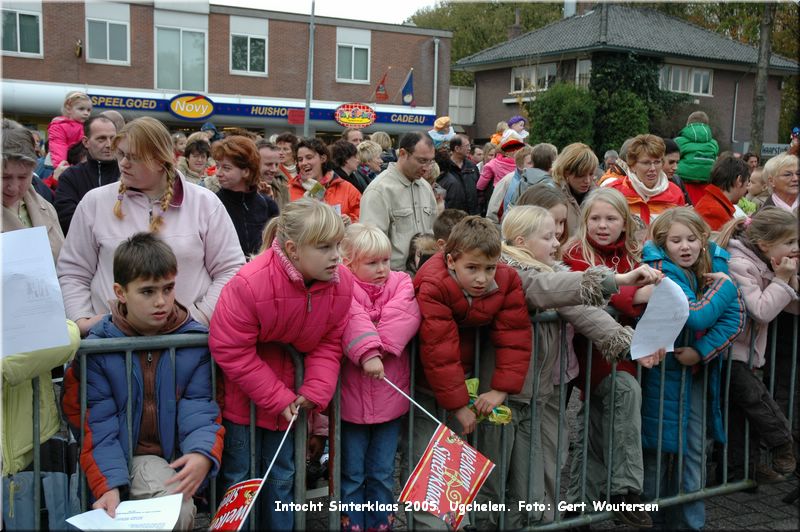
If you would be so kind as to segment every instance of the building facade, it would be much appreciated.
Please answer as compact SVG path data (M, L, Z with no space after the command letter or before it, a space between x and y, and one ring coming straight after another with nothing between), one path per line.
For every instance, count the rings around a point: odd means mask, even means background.
M306 94L310 16L209 4L207 0L194 2L119 2L59 3L28 1L3 1L3 114L44 130L51 117L58 115L66 92L82 89L92 97L95 110L116 109L129 119L144 115L158 117L171 127L197 127L207 119L219 126L237 126L262 130L267 134L288 130L301 133ZM382 130L392 133L430 127L437 116L448 113L451 32L315 16L312 104L310 108L310 133L341 131L342 126L334 120L334 110L342 104L354 102L368 105L375 114L375 122L364 131ZM413 68L414 108L401 103L400 88ZM375 104L375 88L385 75L387 100Z

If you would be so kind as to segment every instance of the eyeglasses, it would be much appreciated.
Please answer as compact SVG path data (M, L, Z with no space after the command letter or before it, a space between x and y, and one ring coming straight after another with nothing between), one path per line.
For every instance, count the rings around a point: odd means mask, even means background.
M129 162L134 164L142 161L141 157L130 153L126 153L118 149L115 152L115 157L120 163L123 159L127 159Z
M418 163L422 166L427 166L431 165L434 161L434 159L430 159L422 158L417 156L413 156L413 157L416 161Z
M660 168L663 164L663 160L659 159L660 160L648 161L637 161L636 164L645 167Z

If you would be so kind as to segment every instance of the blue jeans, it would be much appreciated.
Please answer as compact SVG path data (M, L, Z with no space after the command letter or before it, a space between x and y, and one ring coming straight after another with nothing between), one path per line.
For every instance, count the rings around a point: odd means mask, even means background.
M361 504L370 502L377 504L390 505L396 502L393 494L394 480L394 468L401 423L399 418L385 423L366 425L342 422L341 439L342 458L341 469L341 490L342 502ZM349 529L356 530L377 529L383 526L390 529L390 511L346 511L349 521Z
M284 433L256 427L255 450L255 475L250 474L250 430L248 425L241 425L223 419L225 429L224 446L221 468L217 484L219 488L218 501L231 485L244 480L263 477L274 455ZM290 433L274 464L269 477L258 498L257 507L252 510L248 521L254 519L254 511L258 529L289 531L293 530L294 514L290 511L275 511L275 501L286 503L293 502L293 494L295 467L294 460L294 434ZM249 530L249 522L243 526L243 530Z
M692 377L690 412L686 432L686 444L683 455L682 480L682 492L689 493L702 489L704 484L703 477L702 458L705 451L705 437L702 417L703 413L703 400L705 393L703 382L703 371ZM655 525L667 529L683 529L700 530L705 526L705 505L703 499L669 507L652 514ZM678 484L678 455L672 455L673 462L669 461L670 455L662 452L660 488L659 498L665 498L679 493ZM657 453L653 450L644 450L644 499L649 500L655 499L656 485L656 467Z

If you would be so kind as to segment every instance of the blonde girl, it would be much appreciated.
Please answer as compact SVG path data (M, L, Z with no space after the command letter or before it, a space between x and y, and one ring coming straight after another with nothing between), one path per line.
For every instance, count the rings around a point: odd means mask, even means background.
M410 383L408 344L417 332L421 319L411 279L407 273L390 270L391 244L385 234L373 226L354 224L347 229L341 248L344 265L354 274L353 301L342 340L342 347L346 359L342 369L341 430L342 466L342 502L360 505L370 503L387 507L394 503L394 466L401 425L401 417L409 410L409 402L384 382L379 382L384 376L407 393ZM378 510L362 511L354 509L342 515L342 530L373 530L390 529L394 519L392 512Z
M769 324L783 312L797 314L800 309L798 302L798 235L797 218L788 212L774 207L765 207L749 218L732 221L722 228L717 242L731 254L730 265L731 276L740 289L750 318L744 333L737 338L731 350L732 361L731 374L729 449L729 478L741 478L744 472L745 417L750 421L750 450L757 451L761 441L773 452L771 465L757 464L756 476L760 482L781 480L796 468L789 421L767 389L761 375L764 364ZM755 338L753 354L750 349L752 338Z
M704 488L703 454L705 449L706 433L704 425L704 397L708 400L711 437L722 443L725 437L720 409L720 373L722 358L718 356L742 330L744 322L744 305L735 284L727 275L729 253L709 240L710 228L692 208L678 207L664 211L650 226L651 240L645 243L642 260L661 271L682 289L689 302L689 317L673 352L668 353L662 371L644 370L642 376L642 443L644 450L644 494L647 499L662 498L679 492L692 493ZM656 513L653 520L670 529L702 529L705 522L704 502L699 500L670 507ZM677 472L678 454L682 453L682 472ZM656 470L661 470L661 478L656 478ZM664 402L662 410L659 403L662 396ZM708 389L703 382L707 375Z
M178 260L178 274L176 280L176 296L198 322L208 324L222 288L245 261L232 222L220 200L210 191L187 184L183 176L175 169L170 135L165 126L153 118L143 117L130 122L115 137L112 145L120 168L120 181L94 189L87 193L77 207L57 265L67 316L78 324L83 335L109 311L108 301L113 299L113 255L117 245L137 232L153 231L172 248Z
M63 161L66 166L67 152L71 146L80 141L84 135L84 123L90 116L92 109L92 101L86 93L79 91L71 91L66 95L61 109L62 115L52 119L48 128L48 144L53 168L57 168Z
M282 213L270 221L264 231L264 251L239 270L223 290L210 327L209 347L224 376L223 424L226 430L223 463L218 484L223 493L232 484L251 477L250 451L256 455L255 476L262 477L291 419L302 408L318 412L326 408L335 390L342 356L342 337L352 298L353 278L348 269L339 264L339 244L344 234L343 220L330 206L310 198L303 198L286 205ZM277 511L275 501L293 502L294 465L293 432L279 454L259 501L257 521L261 529L292 530L293 512ZM304 354L304 380L299 389L295 389L295 368L286 344ZM256 448L251 450L249 430L251 400L256 406Z
M541 322L533 329L538 339L522 392L509 397L508 404L512 411L512 425L505 429L487 424L479 440L480 450L497 464L501 465L502 430L508 430L506 451L511 460L505 464L508 486L499 486L500 475L491 475L478 500L498 501L503 490L508 490L506 528L517 529L528 525L541 517L518 511L518 501L536 501L551 505L543 518L548 522L553 519L558 498L555 493L555 479L565 461L568 444L565 419L559 411L559 390L553 388L552 369L559 359L561 336L560 322ZM619 325L600 308L619 285L654 283L658 276L646 266L628 274L616 275L607 268L597 267L581 273L570 272L556 261L556 253L559 247L553 218L546 209L536 206L516 206L509 210L503 220L501 261L514 268L520 276L528 309L532 316L551 309L601 345L604 352L612 359L622 355L630 346L631 330ZM534 451L533 479L534 493L528 494L528 465L531 447ZM499 526L499 515L493 513L483 517L489 521L482 526L493 528ZM561 434L562 456L556 457L559 425L564 429Z
M569 496L571 502L585 502L604 497L614 503L626 502L636 504L643 489L643 480L641 436L641 389L637 380L637 363L631 360L620 360L617 364L615 378L612 366L607 359L596 347L588 351L589 340L579 334L573 341L580 369L576 383L585 401L582 405L582 414L590 416L589 433L583 434L584 423L580 424L580 439L588 438L585 456L582 446L578 446L571 467L572 475ZM638 267L641 261L641 245L635 236L636 227L624 196L612 188L596 188L588 194L582 205L581 221L576 234L564 253L564 262L574 271L584 271L591 267L605 266L618 273L629 272ZM633 286L620 287L619 292L611 297L610 304L620 314L619 323L632 326L644 310L643 306L649 299L653 285L641 287ZM644 527L652 524L647 512L622 510L617 513L620 520L633 527ZM586 461L587 491L582 495L579 475ZM607 477L605 471L610 468L612 472L610 491L606 487ZM609 431L613 432L613 453L609 453L608 443ZM600 422L611 419L612 410L616 421L612 427ZM616 394L610 396L613 387ZM607 463L610 455L613 462Z
M568 207L567 228L570 235L575 235L579 224L581 204L589 191L596 187L594 178L599 163L596 156L588 145L581 143L574 143L565 147L557 157L552 167L551 172L554 181L564 194L568 201Z

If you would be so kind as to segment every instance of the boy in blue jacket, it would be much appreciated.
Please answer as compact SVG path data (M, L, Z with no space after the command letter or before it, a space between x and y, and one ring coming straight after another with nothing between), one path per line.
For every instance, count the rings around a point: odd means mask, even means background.
M134 352L132 358L132 450L128 444L126 362L124 352L85 356L87 371L87 408L85 418L85 433L80 461L95 499L93 509L103 508L112 518L121 499L145 499L179 493L184 495L176 530L192 530L196 511L192 498L209 474L216 475L221 461L224 431L221 425L219 409L212 395L210 354L206 347L176 349L174 364L167 349ZM118 300L112 304L112 312L92 329L88 339L192 333L205 333L206 329L191 318L186 308L175 300L176 257L168 245L149 233L138 233L119 245L114 256L114 291ZM64 408L73 425L78 426L80 421L78 366L74 363L65 376Z

